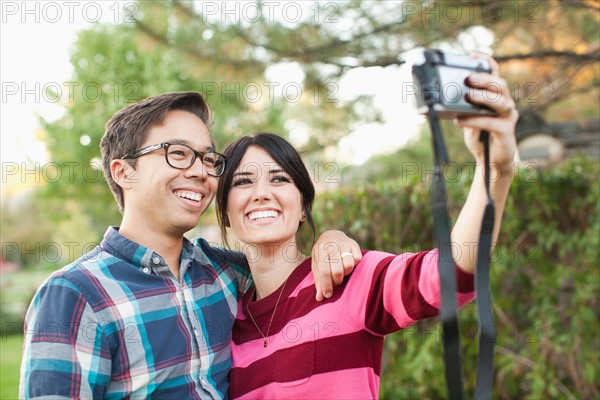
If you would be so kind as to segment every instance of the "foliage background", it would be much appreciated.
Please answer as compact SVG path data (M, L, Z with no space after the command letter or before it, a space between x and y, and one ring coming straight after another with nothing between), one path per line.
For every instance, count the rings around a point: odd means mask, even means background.
M598 307L600 284L598 257L600 225L598 217L600 188L598 177L600 165L596 160L576 159L550 171L540 171L533 165L521 165L512 187L498 244L493 257L490 276L497 331L494 398L511 399L571 398L590 399L597 398L600 387L598 360L599 343ZM385 249L391 252L409 252L433 246L432 218L428 201L431 173L417 168L418 173L395 180L376 184L355 185L320 196L316 209L317 226L341 229L350 233L367 249ZM382 378L381 397L390 399L445 398L444 374L442 356L441 328L436 320L427 320L387 338L386 343L386 361ZM470 304L461 310L460 318L467 393L473 393L477 350L476 307ZM466 167L460 177L448 185L452 213L456 216L466 196L471 178Z
M29 299L46 274L79 256L100 239L107 226L119 224L120 216L97 166L104 121L129 102L166 91L195 90L203 91L214 109L213 135L219 145L250 131L272 131L290 139L299 128L307 138L297 145L308 165L332 166L331 170L312 171L320 193L314 210L318 229L337 228L350 233L363 248L384 249L391 252L412 251L433 245L428 199L429 175L432 157L426 128L405 149L373 157L362 166L342 165L330 156L340 140L359 126L383 121L371 97L362 95L342 100L337 98L338 83L352 71L367 68L398 69L404 52L419 45L455 51L482 49L495 53L522 115L535 115L552 121L574 121L598 117L600 75L600 7L595 0L472 1L465 3L442 0L307 2L312 17L298 21L241 18L237 22L209 16L201 5L222 3L169 0L128 2L131 20L120 24L100 24L81 32L70 56L74 71L71 81L102 88L102 97L93 102L94 93L77 90L73 99L63 102L65 115L57 120L40 122L52 164L76 166L76 173L55 181L38 171L34 185L27 181L28 192L3 199L1 220L2 258L23 265L21 272L1 274L0 301L2 369L2 398L15 397L18 377L13 349ZM581 157L544 171L522 164L512 190L492 271L495 311L500 333L497 347L495 398L598 398L600 381L599 361L599 216L598 160ZM437 320L429 320L390 337L386 342L381 398L444 398L440 332ZM253 85L266 86L268 67L281 64L301 70L303 95L296 103L279 96L251 103L246 89ZM449 183L454 216L465 196L471 176L461 134L449 124L444 126L452 160L460 167L460 178ZM474 307L468 306L461 313L467 383L472 394L476 340L473 335ZM209 212L190 236L207 234L215 220ZM493 41L486 44L482 30L493 33Z

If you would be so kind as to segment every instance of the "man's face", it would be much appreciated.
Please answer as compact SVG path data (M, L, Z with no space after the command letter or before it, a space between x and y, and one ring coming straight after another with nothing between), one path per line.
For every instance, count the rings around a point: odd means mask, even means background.
M165 160L165 149L159 149L137 158L136 169L129 178L131 186L125 190L125 214L134 220L136 225L143 229L150 229L154 232L179 236L196 226L200 217L210 204L215 194L218 178L209 175L199 156L190 168L182 170L171 167ZM168 113L163 125L152 127L140 148L164 142L185 144L198 151L212 150L211 136L204 122L194 114L185 111L177 110Z

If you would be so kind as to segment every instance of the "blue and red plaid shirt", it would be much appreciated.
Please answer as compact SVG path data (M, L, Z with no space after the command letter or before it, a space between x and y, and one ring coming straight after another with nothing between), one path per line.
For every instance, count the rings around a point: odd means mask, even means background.
M245 257L240 253L212 247L202 238L193 243L185 239L181 258L180 281L176 280L161 256L119 234L117 228L109 228L101 244L85 256L51 275L38 290L26 315L24 355L21 370L20 398L29 398L45 396L88 399L95 398L162 398L179 399L226 398L228 393L228 375L231 365L231 331L237 312L237 301L249 284L249 271Z

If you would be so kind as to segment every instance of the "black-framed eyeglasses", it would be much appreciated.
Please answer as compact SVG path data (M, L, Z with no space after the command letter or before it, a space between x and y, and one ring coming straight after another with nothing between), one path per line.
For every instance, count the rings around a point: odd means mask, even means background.
M224 171L227 158L223 155L214 151L208 151L204 152L198 151L184 144L179 144L165 142L148 146L136 150L122 157L122 159L134 159L149 153L160 149L164 149L166 162L170 166L177 169L189 169L194 163L196 158L200 158L201 162L206 168L209 175L217 177L221 176Z

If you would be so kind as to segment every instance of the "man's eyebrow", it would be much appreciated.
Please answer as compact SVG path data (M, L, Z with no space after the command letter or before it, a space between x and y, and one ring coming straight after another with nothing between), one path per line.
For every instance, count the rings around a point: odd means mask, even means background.
M186 145L192 148L194 148L191 143L187 140L181 139L175 139L168 142L175 144L181 144ZM206 146L203 151L215 151L215 149L211 144L210 146Z

